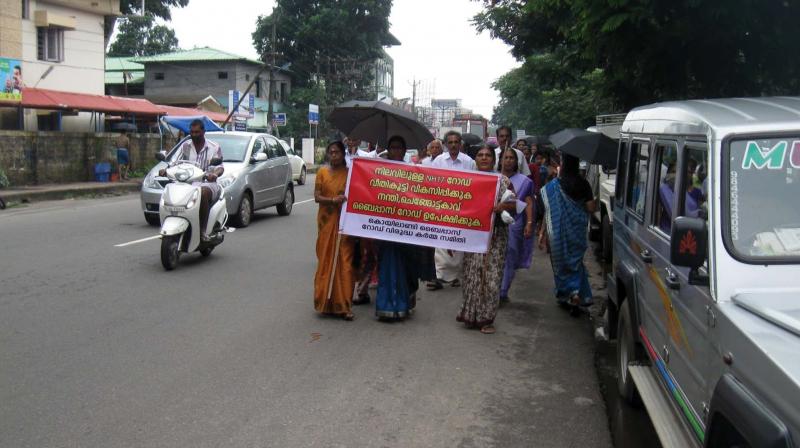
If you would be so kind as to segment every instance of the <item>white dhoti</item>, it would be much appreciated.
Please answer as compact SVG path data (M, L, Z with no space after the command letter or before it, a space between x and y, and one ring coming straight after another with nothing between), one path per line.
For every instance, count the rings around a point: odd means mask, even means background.
M463 256L463 252L453 251L449 251L445 249L436 248L435 251L435 259L436 275L438 279L448 282L450 282L459 278L461 274Z

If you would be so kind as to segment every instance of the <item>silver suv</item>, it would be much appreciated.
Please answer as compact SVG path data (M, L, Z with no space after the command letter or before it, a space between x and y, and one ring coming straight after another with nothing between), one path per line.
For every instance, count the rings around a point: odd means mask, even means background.
M285 149L276 138L270 135L247 132L232 132L206 132L206 138L220 145L223 155L224 174L217 181L225 187L228 212L237 228L249 226L254 210L275 206L281 216L290 215L294 201L291 167ZM167 165L160 161L145 177L141 192L141 204L145 219L150 225L159 225L159 204L164 185L167 179L158 177L159 170ZM178 157L180 142L167 155L167 161L173 161Z
M789 447L800 438L800 202L800 98L783 97L686 101L656 104L632 110L621 128L614 207L614 236L613 271L608 277L612 336L617 338L618 390L629 402L644 402L664 446L709 446Z

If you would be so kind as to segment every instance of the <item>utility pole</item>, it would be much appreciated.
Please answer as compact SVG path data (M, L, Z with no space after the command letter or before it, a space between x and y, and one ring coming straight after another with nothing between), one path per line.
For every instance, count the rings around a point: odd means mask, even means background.
M274 86L274 71L276 64L277 47L276 36L276 26L280 15L278 6L277 5L273 11L272 17L271 50L271 61L269 71L268 98L268 109L267 116L270 133L272 133L274 120L273 119L273 108Z

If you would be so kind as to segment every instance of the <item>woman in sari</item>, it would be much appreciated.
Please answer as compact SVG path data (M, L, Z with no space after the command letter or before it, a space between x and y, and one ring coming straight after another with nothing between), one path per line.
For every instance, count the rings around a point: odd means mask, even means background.
M505 264L499 298L501 302L507 302L509 290L517 269L525 269L530 268L534 242L534 212L533 183L528 177L518 173L517 152L507 149L501 153L501 158L498 164L498 170L511 181L517 200L524 202L526 206L524 212L516 214L515 220L509 227L508 243L505 260Z
M500 219L500 214L504 211L512 212L516 207L516 202L499 202L503 195L508 189L514 190L510 180L505 176L501 176L500 185L494 209L494 223L487 253L465 253L463 263L463 285L462 290L463 302L456 319L470 328L478 328L483 334L491 334L496 331L493 325L499 303L499 288L503 273L504 262L508 240L508 226ZM482 145L478 151L475 160L478 171L490 172L494 171L496 155L494 150L487 145Z
M355 284L355 275L353 270L354 250L353 240L349 237L339 234L339 220L342 206L347 199L344 195L348 172L345 162L345 148L342 142L336 141L329 144L326 150L328 165L320 168L316 175L314 198L319 207L317 219L318 235L316 250L318 261L314 284L314 302L316 311L323 314L340 316L347 320L352 320L354 316L351 310L353 293Z
M407 317L416 304L416 292L418 288L419 280L418 268L421 249L417 246L387 241L378 241L378 288L376 298L376 314L380 320L390 320L403 319ZM406 151L406 142L401 136L393 136L388 141L387 158L394 161L403 162Z
M551 262L554 274L555 294L559 304L570 307L574 317L580 314L580 306L589 306L593 299L583 258L588 245L586 234L589 216L595 206L590 184L579 175L579 159L565 153L559 177L549 182L542 190L542 196L545 208L545 224L551 252Z

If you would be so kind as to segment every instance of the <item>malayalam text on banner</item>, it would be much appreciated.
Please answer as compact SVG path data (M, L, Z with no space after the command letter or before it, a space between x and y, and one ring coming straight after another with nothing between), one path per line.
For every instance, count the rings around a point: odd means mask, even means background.
M347 202L339 225L343 234L469 252L485 252L489 243L499 178L498 174L469 171L460 171L368 158L354 158L349 172L346 192Z

